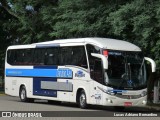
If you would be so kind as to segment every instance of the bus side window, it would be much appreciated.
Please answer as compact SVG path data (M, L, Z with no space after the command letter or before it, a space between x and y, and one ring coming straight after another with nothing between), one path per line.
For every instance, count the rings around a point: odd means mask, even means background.
M90 71L91 74L90 75L92 79L100 83L102 83L103 76L103 72L102 67L101 59L96 58L91 55L91 53L99 53L100 55L100 48L92 45L87 44L89 45L86 45L87 49L88 56L90 68L91 73Z
M22 65L24 61L23 57L24 59L24 50L22 49L20 50L16 50L15 53L15 65Z
M58 48L49 48L46 50L45 57L45 65L58 65L59 57L59 55Z
M33 59L32 58L33 54L32 56L33 52L32 53L33 49L18 49L16 50L9 50L7 56L7 62L12 65L32 65L32 61Z
M70 46L68 47L61 47L60 50L61 48L60 61L60 65L70 65L79 66L84 68L88 68L87 63L86 55L84 46Z
M60 54L61 52L60 57L60 65L72 65L70 64L71 62L72 48L70 47L61 47L60 50Z
M91 72L91 78L100 83L104 82L103 81L103 75L102 64L101 59L97 59L97 57L94 61L93 71L92 69Z
M7 53L7 63L11 65L14 65L15 63L15 50L8 50Z
M23 52L23 63L21 64L26 65L32 65L33 63L33 49L24 49Z
M78 66L85 68L88 68L87 63L86 55L84 46L76 46L78 47L73 47L72 50L72 64Z
M33 65L44 65L45 53L45 49L43 48L36 48L38 49L34 49L33 63Z

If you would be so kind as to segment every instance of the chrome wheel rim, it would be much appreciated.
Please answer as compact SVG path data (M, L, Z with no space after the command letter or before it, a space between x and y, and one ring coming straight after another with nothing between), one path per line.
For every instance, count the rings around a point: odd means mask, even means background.
M86 102L86 98L84 94L81 94L80 98L80 102L81 106L84 106Z
M26 93L24 89L21 91L21 99L25 99L25 97Z

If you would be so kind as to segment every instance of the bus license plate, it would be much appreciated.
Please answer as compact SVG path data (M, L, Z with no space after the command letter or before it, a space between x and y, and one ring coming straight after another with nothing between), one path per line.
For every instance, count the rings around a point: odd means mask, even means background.
M124 106L132 106L132 102L124 102Z

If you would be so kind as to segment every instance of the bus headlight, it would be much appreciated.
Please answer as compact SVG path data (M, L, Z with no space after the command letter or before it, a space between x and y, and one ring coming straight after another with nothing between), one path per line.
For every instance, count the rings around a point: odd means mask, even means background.
M142 97L146 96L147 92L145 91L144 90L141 94L141 98Z
M147 103L148 102L144 100L143 99L142 104L146 105Z

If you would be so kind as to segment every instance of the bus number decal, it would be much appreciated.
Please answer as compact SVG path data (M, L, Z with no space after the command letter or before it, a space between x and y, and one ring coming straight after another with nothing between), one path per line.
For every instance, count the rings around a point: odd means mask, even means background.
M72 78L72 70L70 69L58 69L57 72L57 77L62 78Z

